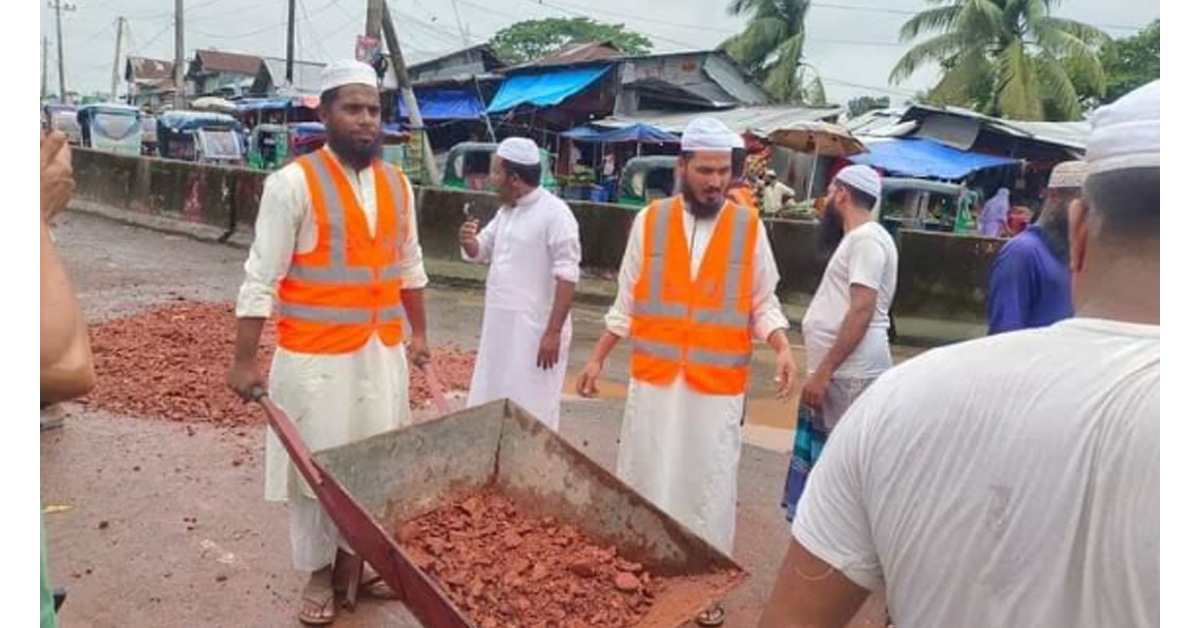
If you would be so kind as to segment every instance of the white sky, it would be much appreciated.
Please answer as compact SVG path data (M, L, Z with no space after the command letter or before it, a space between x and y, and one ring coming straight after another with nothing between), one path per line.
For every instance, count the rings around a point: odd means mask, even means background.
M623 23L654 41L656 51L711 48L741 29L743 21L725 14L725 0L514 0L389 0L407 56L415 61L486 40L495 32L522 19L584 15L602 21ZM859 95L890 95L897 105L913 92L928 87L936 80L936 68L927 68L900 85L888 85L889 72L908 46L898 43L899 28L913 13L931 5L925 0L816 0L809 14L806 53L825 79L828 98L842 102ZM78 9L63 15L67 88L85 94L110 88L117 16L126 16L132 32L122 53L165 59L174 58L173 0L72 0ZM185 0L185 49L189 58L197 47L282 57L286 49L286 0ZM364 29L367 0L297 0L297 55L299 59L321 61L353 56L354 37ZM1115 36L1126 36L1159 16L1158 3L1123 0L1065 0L1056 7L1055 14L1096 24ZM58 92L53 9L41 4L41 32L49 38L48 90ZM455 2L462 29L456 21Z

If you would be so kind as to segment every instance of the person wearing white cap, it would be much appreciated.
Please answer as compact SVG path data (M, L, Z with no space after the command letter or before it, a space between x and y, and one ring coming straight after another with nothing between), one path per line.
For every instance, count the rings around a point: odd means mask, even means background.
M467 403L469 407L497 399L510 398L550 428L558 431L561 397L572 333L570 311L580 272L581 248L577 221L567 204L540 186L542 174L541 151L531 139L514 137L502 140L493 158L490 177L503 205L480 233L477 220L468 220L460 229L462 256L469 261L489 264L482 333Z
M270 368L269 395L292 418L311 451L334 447L411 423L408 395L409 365L402 340L408 339L412 359L418 366L427 360L423 291L427 281L417 234L412 188L403 172L380 159L381 135L380 100L375 70L358 61L337 61L322 72L319 115L326 128L326 145L277 171L266 179L236 311L237 333L234 363L228 375L229 386L245 399L254 398L265 385L255 361L264 322L275 311L278 342ZM288 501L293 565L310 576L302 594L299 621L313 626L332 623L335 613L334 563L347 556L338 530L293 467L276 436L268 432L265 463L267 500ZM366 588L366 593L387 596L386 585L382 583ZM412 331L406 339L405 320Z
M989 334L1050 325L1072 315L1070 272L1068 266L1068 208L1081 195L1087 164L1082 161L1070 161L1057 164L1051 174L1041 215L1036 223L1006 243L997 256L989 273L988 302Z
M792 391L796 371L786 334L789 323L774 292L779 276L764 227L755 210L729 202L725 197L732 170L731 151L741 140L715 118L696 118L686 128L681 139L682 151L676 166L682 194L652 203L635 217L620 272L617 297L605 320L607 328L577 382L577 392L586 397L598 395L597 382L609 353L623 337L632 340L631 372L617 462L618 477L725 554L732 554L737 506L737 474L753 337L766 341L775 350L775 375L779 397L786 398ZM717 603L696 620L703 625L718 625L724 620L724 609Z
M779 213L795 196L795 191L791 188L778 180L777 173L773 170L768 169L765 173L764 181L761 192L762 200L762 209L765 214L772 215Z
M1070 206L1070 255L1076 316L1047 327L997 335L931 351L889 371L861 396L834 431L799 505L790 546L760 626L841 626L871 590L886 584L888 608L896 626L1159 626L1160 294L1159 85L1156 81L1095 112L1085 158L1088 169L1082 202Z
M892 237L872 216L881 194L882 179L870 166L852 165L838 171L828 190L819 229L824 246L835 248L802 323L808 371L797 413L797 435L786 477L783 502L789 522L825 440L854 400L892 365L888 339L889 313L896 287L898 271L898 253Z

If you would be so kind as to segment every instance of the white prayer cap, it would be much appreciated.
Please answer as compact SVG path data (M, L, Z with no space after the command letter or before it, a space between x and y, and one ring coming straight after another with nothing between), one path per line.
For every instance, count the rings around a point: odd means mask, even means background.
M1049 189L1059 189L1082 188L1087 172L1087 163L1083 161L1068 161L1057 164L1052 171L1047 187Z
M835 177L835 181L847 185L872 196L878 201L881 197L882 185L881 179L876 171L868 166L855 164L841 169Z
M322 70L320 82L320 89L321 93L347 85L358 84L374 87L378 87L378 77L375 70L370 66L362 62L354 60L339 60L331 63Z
M1086 156L1088 175L1110 171L1146 167L1158 167L1160 163L1160 82L1156 80L1124 96L1115 102L1096 111L1092 119L1092 129L1088 141Z
M720 121L711 117L699 117L688 123L683 132L681 142L681 150L686 151L692 151L701 150L729 152L736 147L744 147L742 140Z
M502 141L497 148L497 155L507 161L522 165L539 165L541 160L540 152L537 146L532 140L522 137L511 137Z

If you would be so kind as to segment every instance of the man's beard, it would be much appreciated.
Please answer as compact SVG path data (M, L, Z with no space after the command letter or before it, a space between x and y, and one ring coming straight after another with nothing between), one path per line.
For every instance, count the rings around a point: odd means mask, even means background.
M684 178L681 182L681 190L688 209L694 216L700 219L708 219L717 215L726 201L723 196L715 203L707 203L700 201L688 181Z
M378 136L371 144L365 147L360 146L349 137L331 133L327 137L327 144L336 155L347 162L357 170L366 169L382 152L382 136Z
M1069 221L1067 212L1062 209L1046 215L1037 223L1043 240L1055 258L1064 264L1068 263L1069 249Z
M818 239L821 246L830 251L836 249L844 235L844 222L841 214L837 207L833 201L827 201L824 213L821 218L818 231Z

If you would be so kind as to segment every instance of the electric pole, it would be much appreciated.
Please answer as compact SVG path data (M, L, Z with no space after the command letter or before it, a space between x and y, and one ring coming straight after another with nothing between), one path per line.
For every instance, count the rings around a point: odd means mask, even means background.
M122 40L125 24L125 17L117 17L117 34L113 65L111 81L110 98L110 102L116 102L118 85L120 77L120 64Z
M186 107L186 86L184 80L185 73L184 68L184 13L183 0L175 0L175 65L174 69L175 81L175 88L174 109L183 111Z
M288 0L288 21L286 67L286 79L290 88L293 84L295 35L295 16L296 0Z
M48 37L43 36L42 47L41 85L41 99L45 101L47 94L47 69L49 49L49 42Z
M66 92L65 69L63 50L62 21L62 11L72 12L76 10L76 6L69 3L65 3L61 0L50 0L49 6L55 10L56 28L58 70L59 90L59 100L63 103L69 103L70 99Z
M382 26L390 55L391 65L397 80L397 86L401 93L409 113L410 131L414 137L420 141L427 178L426 183L435 186L440 185L441 178L434 157L431 145L428 140L423 121L403 56L396 30L385 0L372 0L372 4L378 2L382 19Z
M380 40L381 25L382 25L385 4L384 0L368 0L367 20L366 25L365 35L370 38L376 41Z

